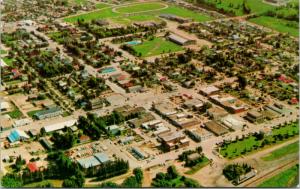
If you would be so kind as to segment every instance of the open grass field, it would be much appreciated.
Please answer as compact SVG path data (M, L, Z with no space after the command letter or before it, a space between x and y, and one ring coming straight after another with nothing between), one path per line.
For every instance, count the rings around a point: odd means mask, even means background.
M190 18L199 22L211 20L213 19L207 15L196 12L180 7L174 5L170 5L163 3L158 3L152 2L154 3L143 3L125 6L123 7L115 8L116 12L113 7L104 7L103 9L79 15L64 18L64 21L74 23L79 19L83 19L88 22L94 19L108 19L116 23L123 24L127 25L137 21L160 21L159 15L162 14L174 14L174 15L186 18ZM127 12L133 13L134 12L140 12L133 15L126 15ZM147 12L141 12L145 10Z
M260 17L249 19L249 21L250 21L257 24L270 28L279 32L286 33L288 33L295 37L299 36L299 31L298 33L299 28L299 24L297 22L293 21L289 21L282 19L272 17L264 16L258 16Z
M298 164L284 171L269 179L265 181L256 187L296 187L298 183L299 179L299 166Z
M103 3L97 3L96 5L95 3L95 7L98 9L107 8L105 7L110 7L111 5Z
M200 162L194 166L192 167L191 168L191 169L184 173L191 175L194 174L202 168L209 164L209 159L205 157L204 157L202 162Z
M162 38L155 38L152 40L145 41L141 44L133 46L133 49L139 54L140 52L141 56L142 57L147 57L162 54L166 53L175 52L183 50L184 49L180 46L174 43L169 41Z
M273 136L278 134L285 135L285 134L290 135L294 133L299 133L299 129L297 123L292 123L288 125L287 126L272 130L272 134L268 136L265 136L264 139L269 139L267 140L271 142L270 143L269 145L266 145L262 148L258 146L262 146L263 139L261 140L256 140L255 136L250 136L241 140L235 141L237 142L232 142L226 146L221 148L220 150L220 154L225 157L229 158L233 158L238 157L245 154L250 153L254 151L260 150L274 144L274 145L283 142L284 140L280 141L274 138Z
M167 6L167 5L161 3L157 3L153 2L154 3L146 3L130 5L122 7L116 8L115 11L119 13L132 13L146 11L154 11L160 9L161 9Z
M283 157L288 154L295 153L299 151L299 143L297 142L290 144L274 151L272 152L268 155L264 157L261 158L266 161L270 161L278 159Z
M18 109L16 108L16 109L12 111L7 113L11 118L16 119L20 118L23 116L22 112Z
M226 12L231 12L238 16L244 15L243 8L243 1L245 0L221 0L223 1L215 0L206 0L204 1L208 4L213 4L216 8L220 10L222 9ZM263 2L263 0L247 0L246 3L247 1L246 5L250 8L251 12L249 13L260 13L265 12L269 10L271 10L275 8L274 6Z
M64 181L60 180L44 180L42 181L33 183L25 185L22 187L28 188L32 188L44 185L49 182L54 186L52 187L62 187L62 182Z

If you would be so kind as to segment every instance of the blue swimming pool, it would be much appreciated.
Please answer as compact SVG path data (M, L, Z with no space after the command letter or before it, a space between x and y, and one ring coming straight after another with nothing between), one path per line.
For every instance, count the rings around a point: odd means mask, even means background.
M129 41L131 42L127 42L126 44L131 45L136 45L141 44L141 41Z
M113 67L109 67L101 69L101 73L105 74L106 73L110 73L115 71L117 70Z

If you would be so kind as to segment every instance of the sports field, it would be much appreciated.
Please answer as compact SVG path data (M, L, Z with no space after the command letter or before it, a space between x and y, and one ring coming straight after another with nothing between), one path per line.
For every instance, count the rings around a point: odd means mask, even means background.
M183 50L184 49L180 46L174 43L169 41L162 38L155 38L152 40L145 41L141 44L133 46L133 49L139 54L141 54L141 57L147 57L162 54L166 53L175 52Z
M180 7L160 2L152 2L150 3L142 3L125 6L115 7L105 7L98 10L83 14L68 17L64 18L64 21L74 23L79 19L83 19L88 22L94 19L108 19L114 22L122 24L130 24L136 21L160 21L159 14L173 14L180 17L189 18L199 22L204 21L212 20L212 18L207 15L196 12ZM127 14L129 13L136 13L134 14Z
M296 187L298 183L299 179L298 177L299 175L299 166L298 164L284 171L269 179L257 186L258 187Z

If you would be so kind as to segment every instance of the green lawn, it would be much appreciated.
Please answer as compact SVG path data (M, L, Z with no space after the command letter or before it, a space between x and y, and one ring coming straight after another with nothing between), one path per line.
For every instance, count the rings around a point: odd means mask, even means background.
M71 17L64 18L64 21L74 23L79 19L83 19L86 21L90 21L94 19L109 19L116 23L127 24L127 25L137 21L158 21L160 20L158 16L161 14L173 14L181 17L188 18L201 22L204 21L212 20L212 18L206 15L173 5L171 5L167 8L162 10L158 10L156 9L164 7L163 4L157 3L141 3L143 4L131 5L125 7L121 7L116 10L121 13L113 12L111 7L105 7L101 10L91 12ZM150 11L143 13L139 13L132 15L126 15L126 11L135 12L146 11Z
M204 157L202 162L200 162L194 166L192 167L191 168L191 169L184 173L186 174L190 174L188 175L194 174L202 168L209 164L209 159L205 157Z
M33 117L34 114L42 110L32 110L34 111L27 112L27 114L28 116Z
M165 7L165 5L161 3L158 3L154 2L152 3L145 3L130 5L118 8L116 8L116 11L120 13L132 13L144 11L151 11L160 9Z
M298 164L284 171L269 179L265 181L256 187L296 187L298 183L299 179L299 166Z
M162 38L155 38L152 40L145 41L141 44L133 46L133 48L137 53L141 53L141 57L147 57L162 54L164 53L175 52L183 50L184 49L180 46L174 43L169 41Z
M13 67L13 63L14 59L6 57L4 57L3 60L7 65Z
M6 54L8 52L2 49L0 50L0 54Z
M266 161L270 161L278 159L283 157L288 154L295 153L299 151L299 143L297 142L290 144L274 151L272 152L268 155L264 157L261 158Z
M172 6L174 5L170 6L166 9L159 11L159 14L173 14L177 16L186 18L190 18L196 21L201 22L205 21L212 20L212 18L206 15L196 12L194 12L185 8L177 7L179 6Z
M95 3L95 7L98 9L107 8L105 7L110 7L111 5L103 3L97 3L96 5Z
M245 0L205 0L205 2L215 4L217 9L222 9L227 12L232 12L236 15L239 16L244 14L243 9L243 1ZM249 7L251 11L251 13L259 13L266 12L266 11L274 9L275 7L269 4L264 3L263 0L247 0L247 4Z
M297 22L293 21L289 21L282 19L272 17L264 16L260 16L260 17L249 19L249 21L253 22L260 25L273 29L279 32L292 34L290 35L295 36L299 36L299 31L298 33L299 28L299 24Z
M12 111L7 113L11 118L16 119L20 118L23 116L22 112L18 109L16 108L16 109Z
M85 4L89 1L85 0L73 0L76 4L80 5L81 4Z
M245 138L241 140L235 141L237 142L232 142L226 146L222 147L220 150L220 154L225 157L229 158L233 158L238 157L244 154L250 153L257 150L260 150L259 146L261 146L263 140L256 140L255 136L250 136L247 138ZM298 123L292 123L277 129L273 129L271 135L263 137L268 140L271 141L270 145L282 142L273 138L274 135L283 134L281 135L287 134L291 135L293 132L298 133L299 133ZM269 145L265 145L266 148Z
M43 181L32 183L24 185L23 187L28 188L35 188L35 187L43 185L47 183L48 182L50 182L53 186L54 187L62 187L62 182L64 181L60 180L43 180Z

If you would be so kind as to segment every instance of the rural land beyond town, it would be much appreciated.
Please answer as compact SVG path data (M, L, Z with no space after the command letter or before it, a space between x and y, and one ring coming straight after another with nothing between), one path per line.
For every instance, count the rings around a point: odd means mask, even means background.
M162 188L252 187L263 188L299 186L299 0L0 0L0 76L0 186L6 188L141 188L145 187Z

